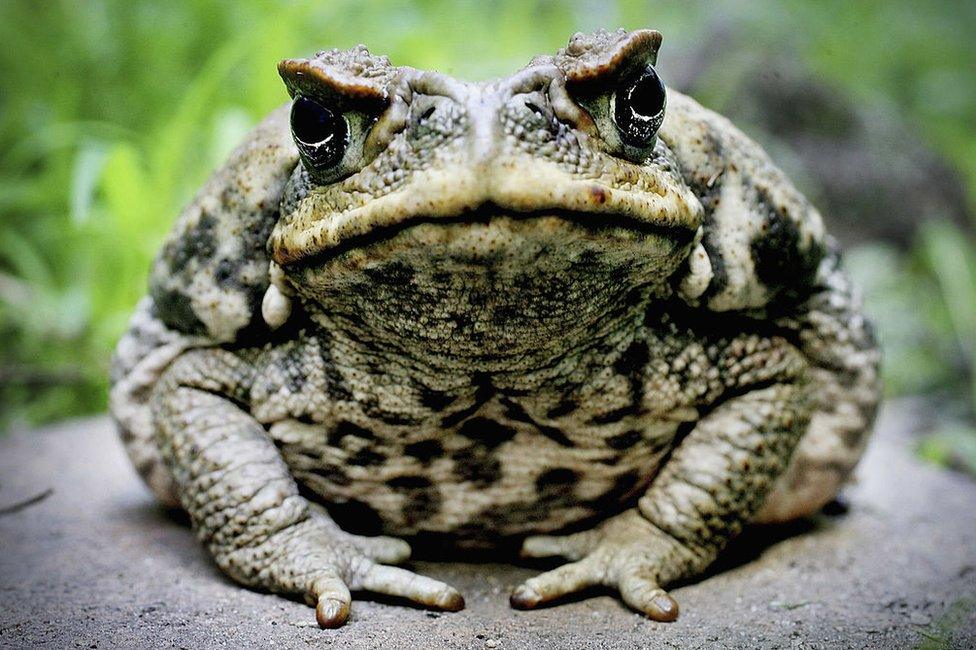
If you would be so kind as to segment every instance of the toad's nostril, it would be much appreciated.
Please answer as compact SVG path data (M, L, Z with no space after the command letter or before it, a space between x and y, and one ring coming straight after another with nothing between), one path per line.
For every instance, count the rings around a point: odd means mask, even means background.
M423 122L430 118L435 111L437 106L431 106L425 110L418 118L418 122Z
M525 106L531 111L541 116L545 116L545 111L536 104L530 101L526 101Z

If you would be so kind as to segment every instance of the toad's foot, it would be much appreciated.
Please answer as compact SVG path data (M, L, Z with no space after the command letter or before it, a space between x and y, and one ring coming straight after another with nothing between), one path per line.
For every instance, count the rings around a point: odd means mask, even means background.
M232 575L247 583L264 584L274 591L304 594L306 602L315 607L317 621L322 628L335 628L344 624L349 616L352 598L350 591L363 591L404 598L424 606L455 612L464 607L464 600L458 591L444 583L401 568L383 565L380 561L402 561L410 551L405 542L391 538L365 538L342 532L324 518L314 516L279 531L257 543L216 555L217 562ZM251 575L256 568L261 576Z
M367 591L406 598L419 604L449 611L457 611L464 608L463 596L452 587L439 581L402 569L383 565L400 563L409 558L411 551L410 545L401 539L384 536L370 537L351 534L338 527L317 504L311 504L315 525L327 540L323 543L332 548L338 562L327 563L321 570L314 569L305 600L316 607L316 620L322 628L340 627L347 619L351 603L350 589Z
M560 555L576 561L525 582L511 596L515 607L531 607L596 584L617 588L626 604L655 620L670 621L678 616L677 602L661 588L678 580L700 574L758 510L777 476L781 473L809 419L807 383L793 380L786 374L785 381L757 387L742 394L732 396L701 418L675 449L635 508L611 519L594 530L567 536L536 536L524 540L523 554L534 557Z
M526 539L521 550L524 557L541 557L560 556L574 561L528 580L514 590L509 600L514 608L527 609L594 586L607 586L617 589L627 605L656 621L674 621L679 613L678 602L661 587L685 572L685 567L698 563L695 554L641 516L637 510L630 510L591 530L564 536L533 536Z

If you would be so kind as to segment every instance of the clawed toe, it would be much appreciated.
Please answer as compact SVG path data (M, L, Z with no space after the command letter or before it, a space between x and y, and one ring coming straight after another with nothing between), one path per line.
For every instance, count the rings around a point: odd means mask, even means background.
M316 606L316 619L319 626L324 629L334 629L342 626L348 618L350 607L350 603L328 598L320 599Z
M464 608L464 599L457 590L443 582L414 573L405 569L377 564L372 566L363 576L357 587L365 590L392 596L402 597L422 605L448 611L458 611Z
M351 604L351 595L345 583L336 574L329 572L324 572L321 576L314 581L311 591L310 600L314 600L316 611L316 619L320 627L327 629L333 629L342 626L348 618Z
M464 608L464 599L456 589L444 583L401 568L377 564L363 557L358 568L344 575L345 581L333 570L326 569L317 574L307 595L308 602L316 607L316 619L320 627L330 629L341 627L349 618L351 603L350 589L370 592L404 598L420 605L447 611L458 611Z
M677 601L654 581L641 576L632 574L622 579L619 586L621 596L625 603L635 610L643 613L653 620L663 622L675 621L679 613L679 607Z
M510 597L510 604L514 607L520 609L529 609L569 594L575 593L601 582L599 573L596 569L592 560L584 560L579 562L570 563L530 579L515 589Z
M676 600L669 594L662 591L662 593L654 597L649 605L643 610L651 619L663 622L671 622L677 619L679 612L679 606Z

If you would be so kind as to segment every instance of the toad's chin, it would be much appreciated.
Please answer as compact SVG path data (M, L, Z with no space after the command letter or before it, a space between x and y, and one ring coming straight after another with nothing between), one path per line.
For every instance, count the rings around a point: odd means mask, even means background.
M541 349L577 346L614 320L625 317L640 295L669 293L668 281L685 257L695 235L689 230L653 227L607 216L557 212L511 214L480 211L454 219L418 220L392 230L365 235L357 243L285 268L290 283L303 299L313 317L334 331L354 331L355 336L385 344L487 363L528 355Z

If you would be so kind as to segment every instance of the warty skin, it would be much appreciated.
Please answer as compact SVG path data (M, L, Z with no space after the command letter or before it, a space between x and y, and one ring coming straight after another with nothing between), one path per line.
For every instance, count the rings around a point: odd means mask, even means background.
M785 521L815 512L835 495L862 452L879 398L877 347L819 215L759 148L726 120L676 92L656 98L653 71L661 35L644 30L578 34L556 56L542 56L508 79L475 84L391 64L361 47L282 62L278 68L295 103L271 113L183 211L154 265L149 288L115 354L111 406L134 464L162 502L183 507L219 567L246 586L306 596L323 628L342 625L350 614L350 589L400 596L431 607L458 610L464 599L450 586L391 565L409 557L408 543L382 534L484 547L517 538L526 557L560 555L571 562L516 586L511 604L529 608L599 583L616 589L628 605L656 620L674 620L679 608L666 586L704 571L729 539L751 521ZM310 146L301 137L324 123L335 137ZM641 113L657 99L662 110L644 120Z

